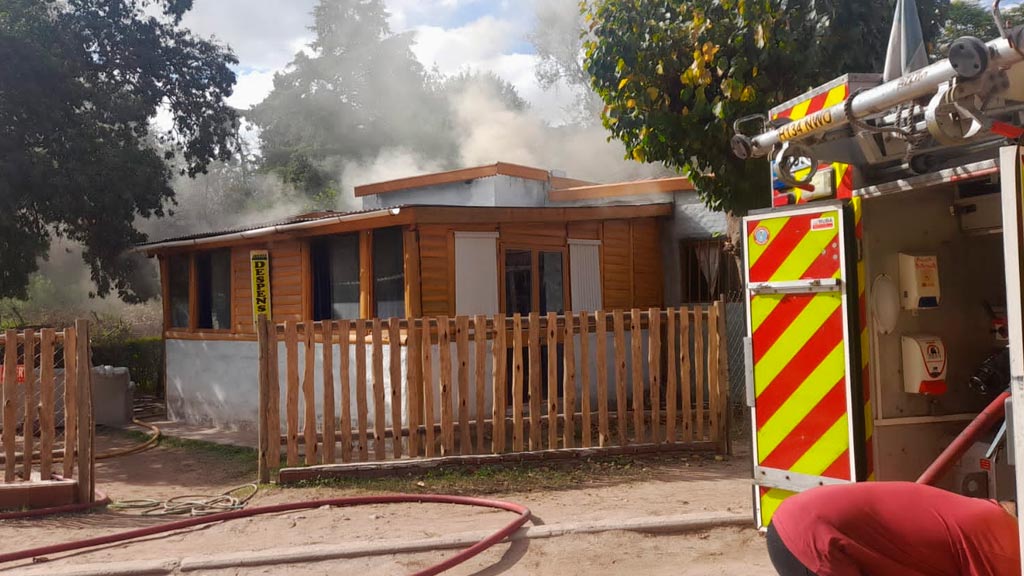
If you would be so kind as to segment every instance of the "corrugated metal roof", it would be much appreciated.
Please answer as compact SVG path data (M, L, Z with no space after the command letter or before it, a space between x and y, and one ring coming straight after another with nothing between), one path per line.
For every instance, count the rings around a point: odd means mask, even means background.
M143 249L147 247L173 242L204 239L273 227L320 220L341 216L346 216L378 211L381 209L368 209L364 210L346 212L334 211L317 211L305 213L280 220L262 222L223 230L202 232L150 241L142 244L137 244L136 248Z

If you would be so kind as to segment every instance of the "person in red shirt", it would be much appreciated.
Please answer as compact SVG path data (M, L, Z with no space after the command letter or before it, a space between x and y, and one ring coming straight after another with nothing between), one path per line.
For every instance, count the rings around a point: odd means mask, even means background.
M927 485L904 482L867 482L814 488L786 499L776 511L767 532L768 553L776 570L781 576L1011 576L1020 574L1021 566L1017 519L996 501L965 497Z

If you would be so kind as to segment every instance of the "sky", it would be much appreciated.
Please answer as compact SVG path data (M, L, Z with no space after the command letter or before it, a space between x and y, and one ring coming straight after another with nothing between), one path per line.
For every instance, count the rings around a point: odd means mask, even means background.
M414 53L427 68L437 67L442 73L449 75L464 70L491 71L514 85L539 116L549 123L561 124L565 117L564 109L573 98L567 89L543 91L535 79L533 70L537 58L527 38L534 21L533 4L541 0L385 0L393 31L415 33ZM193 10L186 15L184 24L202 37L214 37L232 48L240 61L236 69L238 82L230 103L237 107L246 108L261 101L271 89L274 73L286 67L294 55L312 40L311 11L317 0L195 0Z

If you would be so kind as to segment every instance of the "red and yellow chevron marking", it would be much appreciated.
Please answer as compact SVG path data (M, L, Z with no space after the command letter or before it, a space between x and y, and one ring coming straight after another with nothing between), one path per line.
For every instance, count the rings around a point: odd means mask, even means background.
M812 97L789 108L775 114L772 119L787 118L791 120L798 120L844 101L849 96L849 88L847 84L842 84L826 92L823 92Z
M848 480L854 479L850 465L849 418L847 410L847 351L844 335L845 316L842 292L752 294L749 303L756 405L755 420L758 466L809 475ZM747 222L747 262L751 282L773 282L841 278L840 239L840 212L833 209L789 216L783 215ZM767 525L778 505L790 492L777 489L761 489L761 525Z
M843 84L806 100L792 107L775 114L772 119L786 118L795 121L844 101L849 95L849 85ZM852 197L853 187L853 172L851 166L843 163L832 163L836 199L848 199ZM803 204L813 200L825 197L832 197L792 188L787 190L773 191L773 207L798 204Z
M840 278L839 214L837 210L830 210L816 214L773 218L760 221L748 222L748 263L751 282L765 282L833 278Z
M864 399L866 474L866 479L870 481L874 480L873 443L873 413L871 403L870 354L869 336L867 322L866 286L867 280L863 255L863 251L859 249L857 262L858 290L858 304L860 331L859 339L861 363L861 374ZM855 237L859 245L863 240L863 200L859 198L852 198L851 205L854 215Z

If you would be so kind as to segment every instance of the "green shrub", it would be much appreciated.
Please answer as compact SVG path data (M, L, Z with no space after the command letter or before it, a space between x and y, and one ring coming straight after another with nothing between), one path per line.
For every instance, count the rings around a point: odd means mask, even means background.
M160 397L164 396L163 343L161 338L95 338L92 346L94 366L106 365L127 367L132 381L136 383L138 393L155 395Z

